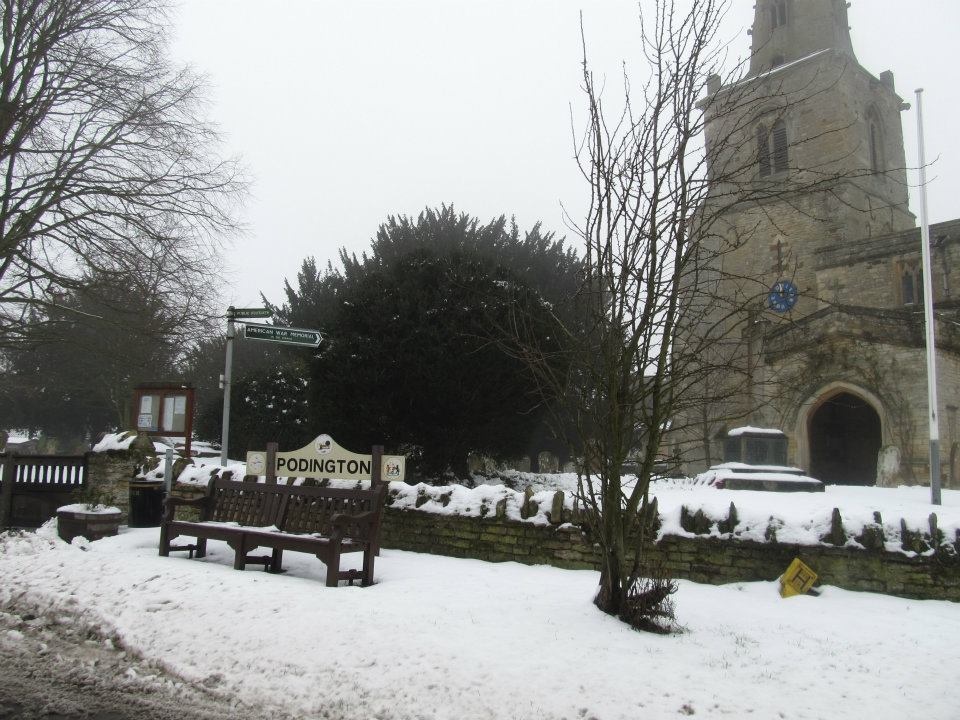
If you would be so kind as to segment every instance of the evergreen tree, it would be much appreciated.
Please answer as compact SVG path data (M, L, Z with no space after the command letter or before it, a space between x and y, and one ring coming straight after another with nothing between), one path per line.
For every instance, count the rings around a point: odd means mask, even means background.
M0 426L21 427L65 440L88 439L102 431L131 426L132 389L141 382L173 379L185 340L180 309L167 306L163 297L151 291L143 277L127 278L105 273L88 273L81 288L60 297L36 323L29 324L23 337L5 349L5 384L0 399Z
M502 334L518 319L534 327L546 350L563 340L552 330L556 313L567 313L578 282L579 260L551 234L542 235L538 226L521 237L516 225L500 218L485 225L446 206L437 211L427 209L416 219L391 217L377 232L369 253L359 258L342 253L343 270L318 273L313 259L305 261L298 278L298 292L287 285L288 300L278 316L321 331L325 338L310 365L310 417L315 431L329 432L346 447L361 449L378 442L411 456L411 468L434 477L447 470L465 476L468 453L475 452L503 460L546 448L530 446L535 436L541 440L547 402L523 362L503 351Z

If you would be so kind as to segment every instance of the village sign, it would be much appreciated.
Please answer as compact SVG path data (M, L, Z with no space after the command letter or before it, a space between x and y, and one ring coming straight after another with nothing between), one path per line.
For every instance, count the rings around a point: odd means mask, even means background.
M293 477L333 478L352 480L371 480L375 455L361 455L342 448L328 435L322 434L301 449L288 452L276 452L273 471L268 466L269 453L264 451L252 451L247 453L247 474ZM402 481L405 476L405 457L382 455L380 459L381 468L380 477L383 481Z

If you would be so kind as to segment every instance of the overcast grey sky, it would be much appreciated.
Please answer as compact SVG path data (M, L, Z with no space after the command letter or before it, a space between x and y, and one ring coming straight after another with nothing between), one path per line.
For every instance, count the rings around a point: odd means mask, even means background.
M173 56L208 76L211 117L224 132L229 152L241 155L255 184L243 215L249 231L226 252L230 285L223 300L241 306L258 304L261 289L272 301L281 301L283 278L294 279L304 257L313 254L322 265L342 246L360 254L380 224L391 214L415 214L445 202L484 220L514 214L522 230L541 220L545 228L572 237L563 225L561 204L574 217L581 215L587 193L573 160L569 107L581 108L579 14L582 9L591 61L609 77L608 94L617 97L620 60L641 76L636 0L184 0L175 17ZM960 0L853 0L849 17L858 61L873 74L893 70L899 94L913 105L915 88L923 87L927 159L939 159L928 174L931 222L960 218L960 146L956 32L960 25ZM754 0L733 0L727 28L734 54L747 57ZM916 112L903 113L908 165L916 165ZM913 191L910 206L919 215L917 192Z

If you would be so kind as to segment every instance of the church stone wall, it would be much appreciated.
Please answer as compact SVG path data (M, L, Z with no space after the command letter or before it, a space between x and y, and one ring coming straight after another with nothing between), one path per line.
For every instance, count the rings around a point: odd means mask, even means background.
M804 350L769 360L770 377L777 379L767 387L768 401L758 413L766 425L783 428L789 437L788 462L809 470L809 448L806 444L807 422L817 404L839 391L851 392L875 407L881 419L883 448L896 448L895 455L899 460L899 470L886 469L881 484L890 485L926 483L929 476L929 459L926 362L924 348L887 345L845 337L838 333L830 333L830 340L811 342ZM960 361L954 353L938 352L939 398L941 425L941 479L944 487L960 487L960 467L950 467L951 449L960 442L956 410L960 404Z
M816 270L817 284L833 302L874 307L904 307L909 298L903 297L901 279L904 272L912 272L914 283L921 282L921 237L919 227L914 229L878 238L870 238L852 243L823 248L817 252L813 260ZM960 294L960 220L931 225L930 232L932 248L931 257L934 298L936 303L956 303ZM922 311L922 303L912 303L918 313Z
M896 305L895 298L898 288L898 278L896 260L889 257L885 257L862 262L853 263L826 268L817 272L817 284L825 290L826 299L835 303L846 303L878 307L891 307Z

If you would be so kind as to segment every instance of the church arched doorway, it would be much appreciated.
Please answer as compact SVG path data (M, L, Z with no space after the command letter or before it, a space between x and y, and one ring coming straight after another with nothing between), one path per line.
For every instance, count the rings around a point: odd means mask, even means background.
M831 396L820 404L810 416L808 424L810 475L829 484L860 485L874 485L876 481L877 459L882 442L880 417L874 408L864 400L849 392L842 392Z

